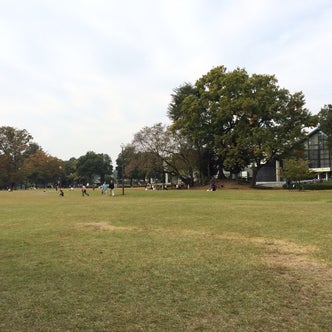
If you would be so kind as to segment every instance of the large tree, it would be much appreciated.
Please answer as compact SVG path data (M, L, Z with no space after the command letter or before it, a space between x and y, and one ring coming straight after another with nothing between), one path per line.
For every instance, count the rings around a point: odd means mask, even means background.
M0 185L1 186L12 187L22 181L20 169L22 166L24 159L24 154L30 147L29 143L33 138L25 129L21 130L13 127L8 126L0 127Z
M186 96L180 88L182 98L176 99L180 104L175 107L175 102L169 107L169 115L173 121L173 127L180 131L196 143L197 148L207 149L210 155L209 162L213 161L219 169L220 174L224 168L232 172L237 172L247 165L251 165L253 173L252 186L255 185L258 171L268 162L287 153L305 135L304 128L315 125L315 119L304 106L305 102L302 92L291 94L288 90L279 88L277 79L272 75L250 75L243 69L238 68L228 73L224 65L213 69L196 81L194 88L185 90Z
M150 178L161 178L163 175L163 171L162 164L159 163L159 168L158 166L158 162L156 162L156 156L148 152L141 151L137 151L133 145L129 144L123 148L116 161L117 167L117 173L118 179L126 178L130 180L130 184L133 185L134 180L140 181L144 181Z
M139 132L135 134L132 144L138 152L145 153L141 155L145 157L145 166L149 165L155 168L155 171L172 174L178 176L186 183L193 184L195 175L196 167L199 161L199 155L190 142L182 135L177 131L171 130L168 126L158 123L151 127L145 127ZM141 162L141 167L142 165L143 159Z
M39 149L34 153L30 155L25 160L22 167L22 173L28 184L46 187L48 184L52 185L56 184L61 186L65 175L64 165L63 161L44 152L43 150Z
M99 176L100 181L104 183L106 175L111 175L113 168L111 158L106 154L98 154L92 151L89 151L84 155L78 158L77 163L77 173L83 182L93 182Z
M305 103L303 92L298 92L291 94L288 90L280 88L277 84L277 80L274 76L268 75L254 75L250 77L250 89L248 95L248 100L243 108L243 112L237 115L236 125L234 131L238 139L235 149L247 149L253 173L252 182L253 187L256 183L256 177L259 170L267 163L276 158L281 158L287 155L306 135L305 128L316 125L316 117L311 115L309 111L304 107Z
M145 127L135 134L131 146L136 150L134 150L139 159L139 167L145 171L146 177L158 178L163 182L164 172L169 161L170 156L173 151L173 145L172 138L168 130L166 125L159 123L149 127Z

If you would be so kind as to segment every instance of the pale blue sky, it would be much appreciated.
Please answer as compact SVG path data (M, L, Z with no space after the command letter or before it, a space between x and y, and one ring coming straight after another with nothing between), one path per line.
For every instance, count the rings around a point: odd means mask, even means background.
M130 143L134 134L145 126L150 126L158 122L168 123L167 110L173 89L186 82L193 83L215 66L224 65L230 70L240 67L245 69L251 74L275 74L281 86L287 88L290 92L303 91L306 97L307 107L312 113L316 113L326 104L332 104L332 0L326 0L158 0L0 0L0 126L7 125L28 131L45 151L64 160L82 155L89 151L109 154L114 162L120 150L121 143Z

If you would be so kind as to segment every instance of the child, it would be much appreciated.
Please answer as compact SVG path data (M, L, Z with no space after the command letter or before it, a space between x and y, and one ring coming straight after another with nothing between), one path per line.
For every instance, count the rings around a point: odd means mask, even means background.
M85 185L83 185L82 188L82 196L86 196L85 195L89 196L89 194L88 193Z

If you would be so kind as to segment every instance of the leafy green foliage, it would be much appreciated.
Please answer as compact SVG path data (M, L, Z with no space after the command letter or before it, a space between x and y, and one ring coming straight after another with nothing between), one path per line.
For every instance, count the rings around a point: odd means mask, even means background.
M176 175L187 183L193 184L194 180L194 172L198 162L200 154L195 148L192 141L183 135L177 130L158 123L151 127L145 127L137 133L135 135L131 146L135 151L134 159L139 162L141 170L145 170L147 177L151 177L149 174L159 175L159 179L163 180L163 174L166 172L173 175ZM126 165L126 171L128 168Z
M308 183L306 183L303 185L304 189L311 190L332 190L332 182L331 180L325 181L321 180L319 181L315 181Z
M315 173L310 170L309 167L309 161L302 159L287 159L283 161L283 167L281 170L281 175L285 178L287 179L287 183L295 182L298 189L302 188L301 184L301 180L305 180L314 178L315 174Z
M236 173L246 165L252 165L253 175L251 185L255 185L257 172L265 164L277 157L281 158L292 150L294 146L305 137L304 128L316 125L316 118L304 107L305 103L303 92L291 93L287 90L279 87L277 79L272 75L249 75L243 68L228 72L224 66L220 66L213 69L196 81L194 86L185 85L176 90L169 108L169 115L173 122L172 127L193 142L198 150L208 149L210 155L216 156L212 159L218 166L219 175L223 168L232 172Z
M81 156L78 160L72 157L69 161L65 162L44 152L38 144L31 142L32 137L25 129L21 130L8 126L0 127L0 188L6 187L11 188L20 185L45 185L50 184L71 185L78 182L80 177L85 181L91 181L95 177L99 177L101 181L104 181L105 177L112 174L112 162L110 157L106 154L97 154L94 152L88 152L85 156Z
M331 153L332 151L332 105L330 104L329 104L324 106L321 110L318 115L319 123L320 128L323 132L328 137L327 142L328 140L328 146Z
M20 169L23 163L24 159L24 154L29 148L29 143L33 138L25 129L21 130L8 126L4 126L0 128L0 186L12 187L16 184L21 180Z
M42 184L45 186L49 183L53 185L57 183L60 185L65 173L63 162L59 159L51 156L47 154L42 150L38 150L25 159L21 170L22 174L26 180L28 185L36 185Z
M78 158L77 163L77 173L80 178L85 182L93 181L96 176L100 176L100 182L104 182L106 175L110 175L112 173L112 169L111 158L106 154L98 154L92 151L88 151L85 155Z

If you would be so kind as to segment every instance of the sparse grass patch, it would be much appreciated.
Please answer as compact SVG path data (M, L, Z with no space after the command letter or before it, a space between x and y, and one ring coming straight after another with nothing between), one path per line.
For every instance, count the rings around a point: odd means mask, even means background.
M126 189L126 196L101 196L99 191L90 192L90 197L82 197L79 192L65 192L65 197L60 197L53 191L0 192L0 331L249 331L330 331L332 319L332 258L331 233L332 191L292 192L277 190L220 190L212 193L198 190L168 191L144 191L140 189Z

